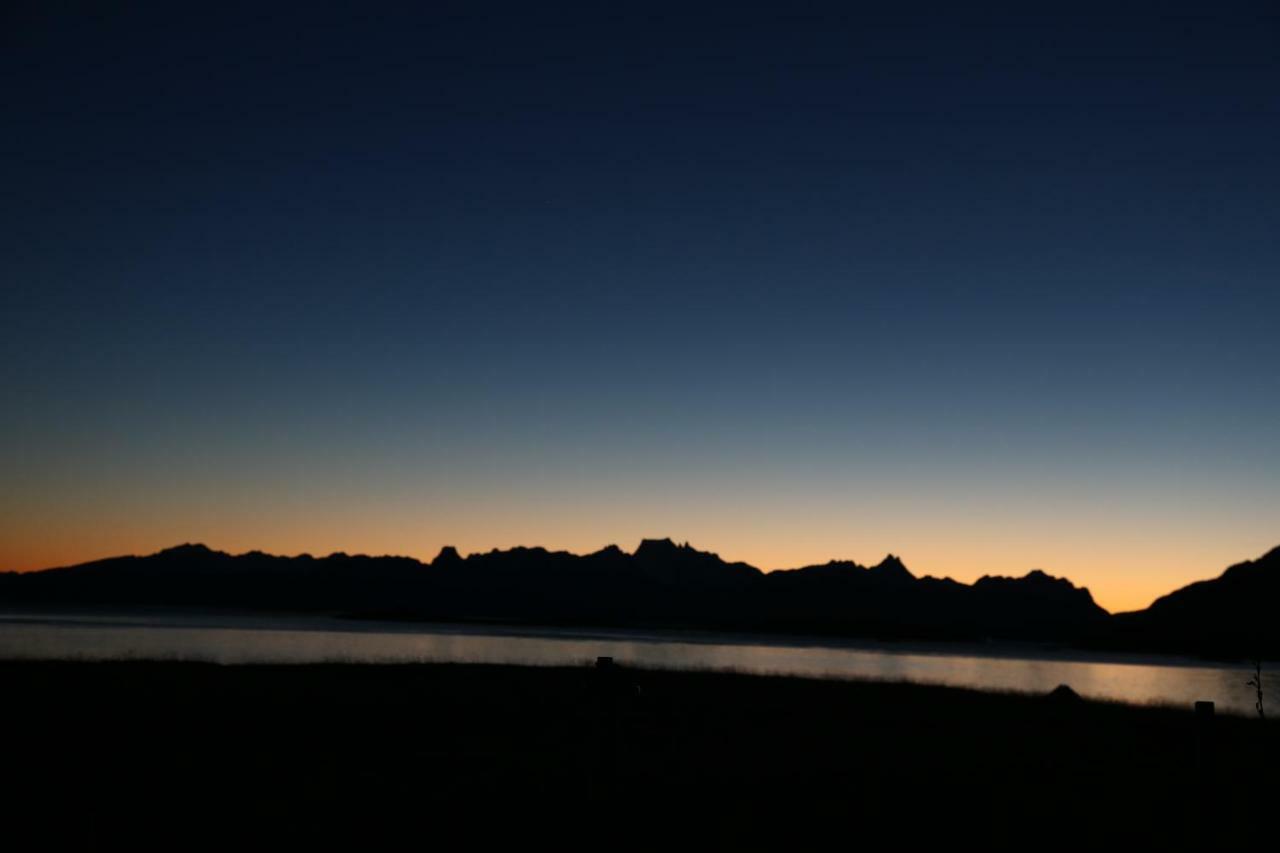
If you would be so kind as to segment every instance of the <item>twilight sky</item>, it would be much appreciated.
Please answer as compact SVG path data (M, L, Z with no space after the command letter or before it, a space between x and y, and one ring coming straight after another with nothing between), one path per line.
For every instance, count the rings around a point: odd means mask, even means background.
M1170 7L931 4L778 4L772 14L722 7L428 3L410 11L373 4L127 4L128 10L8 3L0 23L0 330L0 569L33 569L198 540L231 551L404 553L429 559L446 542L465 552L529 543L581 551L665 535L770 569L895 552L916 572L967 579L1039 568L1089 586L1103 607L1126 610L1280 543L1280 9L1264 2Z

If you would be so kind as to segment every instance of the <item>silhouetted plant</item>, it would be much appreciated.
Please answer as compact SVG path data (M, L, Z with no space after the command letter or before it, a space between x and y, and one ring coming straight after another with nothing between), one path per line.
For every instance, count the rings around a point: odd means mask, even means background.
M1255 687L1256 695L1255 707L1260 718L1265 719L1262 673L1261 666L1261 659L1255 660L1254 674L1246 684L1248 686Z

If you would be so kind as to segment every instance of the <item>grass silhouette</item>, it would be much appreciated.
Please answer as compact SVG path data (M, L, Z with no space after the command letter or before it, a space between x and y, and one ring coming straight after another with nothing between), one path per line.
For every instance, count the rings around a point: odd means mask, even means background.
M1246 682L1246 686L1255 688L1256 695L1255 708L1259 717L1265 719L1264 698L1262 672L1262 663L1260 659L1256 659L1254 663L1254 672L1251 678Z
M625 668L628 700L617 704L616 770L607 792L597 789L599 695L593 667L527 667L477 664L245 665L129 661L114 663L0 662L6 771L0 781L8 828L62 833L73 847L124 840L133 848L164 846L198 833L267 847L272 834L287 834L293 845L348 841L364 849L393 834L427 840L447 826L483 833L503 826L574 833L601 821L637 840L668 837L676 826L701 827L729 845L754 845L774 831L800 844L799 834L834 829L850 840L905 824L987 841L1017 842L1029 836L1133 837L1173 842L1196 833L1195 719L1190 709L1134 706L912 684ZM1214 827L1243 826L1271 791L1264 772L1280 758L1280 727L1255 717L1221 715L1214 723L1220 761L1212 779Z

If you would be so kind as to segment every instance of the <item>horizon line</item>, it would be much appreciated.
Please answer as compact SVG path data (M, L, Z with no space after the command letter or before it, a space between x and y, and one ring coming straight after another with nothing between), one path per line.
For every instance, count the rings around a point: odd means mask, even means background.
M203 542L185 542L148 553L115 554L70 564L23 570L2 570L6 574L28 574L65 569L116 559L141 559L183 549L199 549L233 558L258 555L282 559L329 559L333 558L396 559L410 560L424 566L434 565L441 557L450 552L461 560L522 550L584 558L613 550L631 557L635 557L647 542L656 545L666 544L673 548L712 556L729 565L743 565L765 574L799 570L842 563L867 571L894 560L910 573L905 563L890 550L878 564L866 565L851 559L830 558L825 562L813 563L797 566L764 569L743 560L726 560L716 551L702 551L686 541L680 543L670 537L643 537L633 551L626 551L613 542L591 551L577 552L566 549L553 549L539 545L516 545L505 549L494 547L486 551L470 551L463 556L455 546L444 544L433 558L428 559L401 553L351 553L340 549L320 556L307 551L290 554L270 552L255 548L238 552L211 547ZM1076 588L1086 591L1098 606L1111 615L1137 611L1131 610L1110 610L1097 602L1088 586L1078 584L1068 576L1052 574L1042 568L1030 568L1022 575L984 574L969 584L948 575L912 574L913 578L949 581L969 586L984 578L1001 578L1022 579L1038 573L1053 579L1065 580ZM1280 548L1279 545L1256 557L1238 561L1230 565L1257 560ZM1201 581L1218 577L1232 566L1225 566L1215 575L1203 577ZM1177 589L1183 589L1184 585L1152 598L1152 604Z

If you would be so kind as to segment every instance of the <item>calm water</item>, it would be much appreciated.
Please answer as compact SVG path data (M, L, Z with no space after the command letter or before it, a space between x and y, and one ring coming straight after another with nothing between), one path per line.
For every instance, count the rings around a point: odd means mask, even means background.
M556 665L588 663L600 655L613 655L619 662L651 667L708 669L830 677L896 680L1000 690L1043 692L1065 683L1084 696L1140 703L1167 703L1188 707L1197 699L1212 699L1222 711L1253 714L1253 692L1244 685L1250 674L1245 664L1233 667L1175 659L1045 653L1041 650L964 647L807 645L705 635L696 637L620 631L585 632L396 624L370 624L322 619L171 615L0 614L0 658L109 660L122 659L198 660L223 663L404 662L463 662ZM1280 665L1263 665L1267 695L1280 701Z

